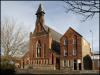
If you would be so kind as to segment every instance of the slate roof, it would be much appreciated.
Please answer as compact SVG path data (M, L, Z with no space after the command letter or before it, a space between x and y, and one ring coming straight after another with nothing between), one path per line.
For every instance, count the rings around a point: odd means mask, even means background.
M59 33L46 25L43 26L46 31L50 30L49 31L51 32L51 35L53 39L54 40L58 42L60 42L60 38L62 37L62 34Z
M53 39L52 45L51 49L52 47L53 52L59 55L60 53L60 46L59 41L60 43L60 39L62 36L63 35L59 33L46 25L43 25L43 26L47 33L49 30Z

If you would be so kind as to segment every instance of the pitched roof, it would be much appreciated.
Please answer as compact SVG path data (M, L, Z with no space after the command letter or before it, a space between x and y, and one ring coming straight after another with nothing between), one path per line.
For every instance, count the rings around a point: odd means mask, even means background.
M70 30L74 32L78 35L82 37L84 37L75 30L71 27L69 27L67 31L63 34L63 36L70 31ZM62 40L62 37L61 38Z
M71 27L69 27L69 29L67 31L71 29L72 30L76 33L82 37L82 35L80 34Z
M59 33L46 25L43 25L44 28L47 32L49 30L51 33L51 35L53 39L54 40L58 42L60 42L60 39L62 36L63 35Z

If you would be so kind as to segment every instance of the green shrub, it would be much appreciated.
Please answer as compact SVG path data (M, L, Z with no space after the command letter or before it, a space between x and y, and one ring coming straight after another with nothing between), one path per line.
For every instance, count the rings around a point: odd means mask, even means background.
M10 63L9 61L2 61L1 64L0 71L1 69L1 74L6 74L10 73L11 74L15 72L15 65Z

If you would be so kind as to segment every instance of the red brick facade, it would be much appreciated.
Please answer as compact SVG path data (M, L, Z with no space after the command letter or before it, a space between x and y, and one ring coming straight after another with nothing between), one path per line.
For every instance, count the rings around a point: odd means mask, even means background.
M50 28L45 26L44 23L44 14L45 14L41 7L41 4L38 9L36 14L37 18L34 32L30 32L29 48L28 54L27 55L23 57L22 64L24 66L28 65L27 64L26 61L27 63L27 59L29 59L29 62L28 63L34 67L38 67L36 66L41 65L40 67L43 65L51 66L52 69L55 69L56 64L56 60L57 54L56 55L55 51L51 50L54 48L52 48L52 44L54 44L54 42L57 42L58 45L59 43L53 38L51 33L52 31Z
M67 32L64 34L60 40L61 54L61 59L65 64L66 67L70 67L70 66L74 69L75 66L73 66L75 62L74 61L78 62L76 61L80 60L81 62L82 56L82 40L81 42L82 36L81 35L71 28L69 28ZM79 66L77 63L77 68ZM63 66L64 68L64 65L62 62ZM67 66L66 64L67 62Z
M42 10L41 3L36 13L36 17L37 17L35 25L35 29L34 32L30 32L29 43L29 50L27 54L26 52L26 55L22 58L21 63L22 68L25 68L27 65L27 67L31 66L32 68L39 69L54 69L52 70L58 69L62 69L66 67L69 68L69 67L73 69L74 70L82 70L83 68L83 54L85 53L81 52L86 50L82 50L83 48L83 43L82 39L83 39L81 35L74 30L75 29L69 28L68 31L63 35L62 35L59 33L55 31L49 27L45 25L44 18L44 14L46 13ZM88 48L86 49L90 50L89 45L90 44L86 44L88 45ZM89 51L85 54L90 54Z
M61 57L64 57L63 53L64 55L64 49L67 50L68 54L67 52L68 55L65 57L68 59L81 59L82 57L82 49L81 45L82 47L81 39L82 35L81 37L77 32L76 34L76 30L75 32L72 28L68 28L70 29L65 33L61 39L60 43L61 47ZM77 55L73 55L73 49L75 49L77 53L75 54ZM67 44L65 46L64 44L64 40L67 40Z

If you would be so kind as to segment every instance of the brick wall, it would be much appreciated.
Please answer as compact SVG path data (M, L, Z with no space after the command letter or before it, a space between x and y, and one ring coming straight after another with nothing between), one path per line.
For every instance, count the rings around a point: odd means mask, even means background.
M82 58L82 49L81 36L80 37L77 33L70 29L70 30L67 31L63 36L60 41L62 42L60 42L61 50L61 57L64 57L64 49L67 50L68 53L68 56L65 57L68 59L75 59ZM75 40L77 41L76 45L77 49L76 55L77 56L73 55L73 37L74 39L76 35L77 39ZM67 45L67 46L64 46L64 39L67 39L68 44ZM65 48L67 47L67 49Z
M71 28L69 28L68 31L66 31L64 35L61 37L60 42L61 52L60 50L61 53L60 60L61 58L60 63L60 67L63 68L67 66L68 67L72 67L70 68L74 69L74 63L76 59L77 65L76 63L77 69L78 71L79 67L79 63L81 63L81 68L82 66L82 43L81 39L82 41L82 36L74 30ZM64 45L64 41L67 40L67 45ZM65 54L66 52L66 56Z

